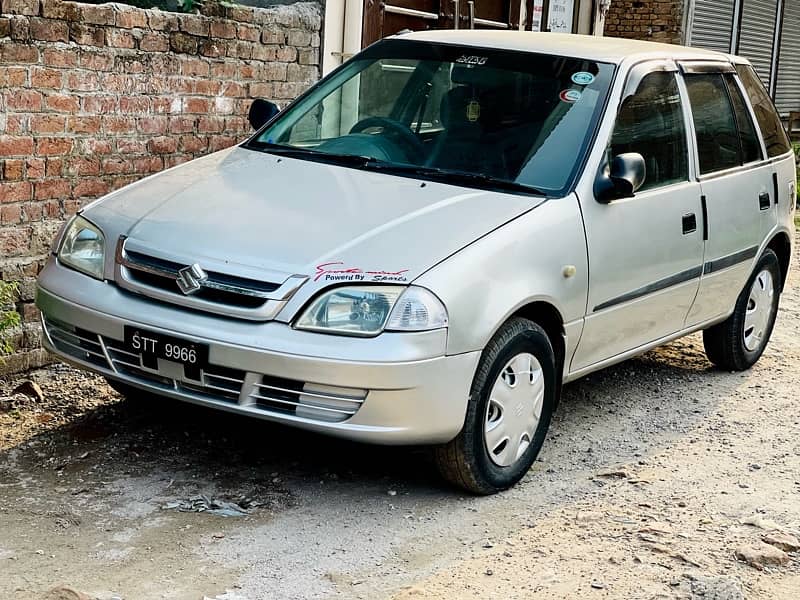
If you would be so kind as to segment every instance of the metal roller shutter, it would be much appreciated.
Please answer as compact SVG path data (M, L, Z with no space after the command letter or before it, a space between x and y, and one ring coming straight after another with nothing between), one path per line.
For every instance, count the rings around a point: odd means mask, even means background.
M784 14L777 79L776 94L776 104L781 114L785 115L792 111L800 111L800 0L785 0Z
M737 53L749 59L765 86L769 89L772 66L772 57L778 6L778 0L744 0L742 11L741 28Z
M729 53L730 49L733 26L734 0L694 0L689 45Z

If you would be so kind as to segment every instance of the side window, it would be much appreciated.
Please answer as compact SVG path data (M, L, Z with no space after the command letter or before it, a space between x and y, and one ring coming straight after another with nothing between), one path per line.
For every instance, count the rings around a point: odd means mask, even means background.
M749 97L766 146L768 156L772 158L787 153L791 147L779 116L776 111L772 102L763 85L751 67L747 65L737 65L736 69Z
M609 150L612 157L622 153L635 152L643 155L646 165L646 179L641 191L688 180L688 156L686 130L678 85L674 73L659 72L646 75L635 94L625 100L618 114Z
M698 147L700 173L706 174L742 165L741 146L735 116L722 74L690 74L685 77L692 109Z
M743 160L745 164L752 162L761 160L763 158L759 140L753 123L740 89L733 75L726 74L725 79L733 106L735 115L739 130L742 148Z

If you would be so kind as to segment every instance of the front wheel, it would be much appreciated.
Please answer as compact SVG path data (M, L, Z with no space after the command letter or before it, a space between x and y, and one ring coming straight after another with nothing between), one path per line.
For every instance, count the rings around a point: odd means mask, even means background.
M537 324L526 319L516 318L506 323L488 344L481 358L473 383L463 429L454 440L435 449L436 463L443 477L452 483L472 493L487 495L509 488L518 482L528 471L541 450L556 403L556 361L551 343L545 331Z
M741 371L749 368L756 363L764 351L772 333L778 311L781 277L780 266L777 256L771 249L766 249L757 263L753 273L738 298L732 315L725 321L703 331L704 346L709 360L720 368L731 371Z

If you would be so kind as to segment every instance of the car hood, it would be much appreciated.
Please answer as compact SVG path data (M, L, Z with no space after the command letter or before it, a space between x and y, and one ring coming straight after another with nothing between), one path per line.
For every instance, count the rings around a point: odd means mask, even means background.
M103 229L111 247L122 234L138 249L160 257L273 282L281 282L293 274L308 275L314 287L345 281L410 281L440 261L495 228L542 203L542 198L478 190L273 155L237 147L187 163L129 186L89 206L83 214Z

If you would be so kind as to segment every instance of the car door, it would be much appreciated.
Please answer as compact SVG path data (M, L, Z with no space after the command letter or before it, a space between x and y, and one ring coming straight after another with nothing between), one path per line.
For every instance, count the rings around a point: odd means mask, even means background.
M645 160L647 171L644 184L633 197L604 203L583 194L581 201L588 247L589 267L589 286L587 314L583 333L572 362L572 371L579 371L677 332L681 329L697 292L702 264L703 242L700 224L701 210L699 184L694 180L689 158L688 112L682 99L676 65L662 62L650 72L631 74L626 85L636 90L622 101L607 151L607 158L629 152L640 153Z
M749 275L763 238L764 224L773 206L773 167L765 160L763 147L754 127L750 113L731 65L703 65L682 65L691 110L697 150L697 165L704 207L705 250L703 276L697 298L687 319L687 325L691 326L715 319L730 312Z

